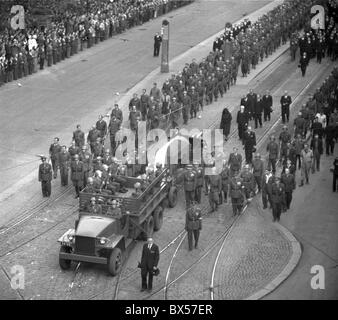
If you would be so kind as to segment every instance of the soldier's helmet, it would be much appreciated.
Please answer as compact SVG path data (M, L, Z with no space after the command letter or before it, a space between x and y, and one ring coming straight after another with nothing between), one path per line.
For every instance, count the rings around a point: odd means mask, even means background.
M141 185L139 182L136 182L134 185L135 190L136 189L140 189Z

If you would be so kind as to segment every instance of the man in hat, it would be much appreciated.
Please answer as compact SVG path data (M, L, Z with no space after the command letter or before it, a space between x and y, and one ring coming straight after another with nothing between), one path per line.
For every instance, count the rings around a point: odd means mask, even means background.
M273 99L268 89L262 99L263 103L263 115L264 121L270 121L271 117L272 107L273 103Z
M204 171L202 167L200 165L198 161L194 161L194 169L196 173L196 180L195 197L196 202L199 204L201 203L201 199L203 186L204 176Z
M227 202L228 197L228 193L230 178L230 170L228 165L226 165L226 160L224 160L223 163L223 169L220 175L221 176L222 184L222 188L220 194L220 204L222 204L223 202L223 195L224 197L224 203L228 203Z
M270 139L270 140L267 146L267 151L269 154L268 161L268 165L269 171L272 167L272 171L274 175L276 171L276 163L278 158L279 152L279 147L276 141L275 140L275 136L271 136Z
M249 118L247 113L245 112L244 107L245 106L240 106L240 109L237 114L238 133L239 139L242 140L243 138L246 127L248 124Z
M233 211L233 215L235 216L241 213L243 207L244 201L244 188L242 185L241 179L234 177L233 176L230 180L230 194L232 205Z
M286 210L290 209L290 205L292 200L292 194L296 187L295 178L294 174L290 173L290 172L289 168L285 168L285 173L281 175L281 182L284 184L285 188L285 202Z
M183 109L183 124L187 124L190 112L191 106L191 99L188 95L186 90L185 92L184 90L182 99ZM192 119L192 116L191 117Z
M107 124L105 120L104 120L102 115L99 115L99 118L97 122L96 123L96 129L100 132L100 136L102 140L103 141L104 141L107 131Z
M286 121L289 122L290 106L292 102L291 96L288 95L288 91L285 91L283 96L282 96L280 100L281 105L281 109L282 121L284 125Z
M279 140L280 146L279 145L280 155L280 163L282 163L287 160L286 159L288 151L288 145L291 141L291 135L288 131L288 129L286 125L284 125L282 129L282 131L279 136Z
M118 107L120 106L116 103L115 103L111 113L111 120L114 116L121 121L122 124L123 121L123 115L122 110Z
M262 188L262 195L263 209L267 209L268 202L270 203L270 207L272 207L271 198L271 188L272 184L274 181L274 177L270 170L266 168L265 173L262 178L262 184L261 182Z
M94 146L97 141L98 138L100 138L100 132L101 131L97 130L96 126L92 126L91 130L88 133L87 139L87 143L89 143L91 150L92 155L94 152Z
M42 193L43 197L50 197L51 193L51 189L52 171L52 166L48 163L46 162L46 158L45 156L41 156L42 165L41 163L39 166L38 179L41 183Z
M79 156L77 153L74 157L74 161L71 162L71 179L75 188L76 193L75 198L78 198L80 192L83 187L84 181L84 167L83 162L79 161Z
M151 237L148 237L147 242L147 243L143 245L143 247L140 265L139 265L141 269L141 275L142 283L141 292L148 290L148 292L151 292L152 290L153 275L157 268L160 257L159 250L158 246L156 245ZM148 282L147 280L148 277Z
M153 55L154 57L158 57L159 56L160 48L162 40L162 38L159 34L158 32L157 32L154 37L154 53Z
M201 209L192 203L190 207L186 209L186 213L185 230L187 231L188 239L189 250L190 252L193 248L193 236L195 241L195 249L199 248L198 247L198 243L201 227L202 229L202 220Z
M115 156L116 149L117 145L116 140L116 135L119 130L120 130L121 124L121 120L114 115L115 116L112 116L109 126L110 137L110 141L112 153L113 156Z
M304 147L302 151L301 152L301 180L300 187L304 185L304 179L306 180L306 184L309 184L309 180L310 170L312 168L313 160L313 151L310 149L308 144L304 144Z
M211 169L212 170L212 174L208 176L209 186L209 203L211 208L211 212L217 211L218 210L218 206L220 202L219 196L222 189L222 183L221 176L217 174L216 170L216 166Z
M258 153L256 153L254 159L252 163L253 173L254 179L256 184L258 188L258 192L261 192L262 180L262 179L264 172L264 163L262 159L261 160L261 155Z
M233 148L233 154L232 152L229 156L228 164L230 169L230 175L233 176L237 174L241 169L242 165L242 155L238 153L238 148L236 147Z

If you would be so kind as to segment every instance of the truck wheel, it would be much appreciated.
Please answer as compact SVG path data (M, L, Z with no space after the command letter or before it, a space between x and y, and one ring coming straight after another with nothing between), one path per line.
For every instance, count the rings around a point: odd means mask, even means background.
M121 270L122 266L122 254L121 249L116 247L116 248L113 249L109 257L108 264L108 272L113 276L117 275Z
M70 268L71 264L71 260L65 259L63 259L59 257L59 264L61 269L64 270L68 270ZM60 253L69 253L70 251L70 249L66 246L61 246L60 249Z
M154 231L157 231L161 229L163 221L163 208L160 206L158 206L155 210L153 215L154 223Z
M169 206L170 208L174 208L176 206L177 202L177 194L178 192L176 187L174 186L175 187L171 187L169 191L168 198L169 202Z
M154 221L153 216L149 216L149 217L144 224L144 226L145 232L142 232L141 237L142 240L146 241L148 237L152 237L153 236L154 228Z

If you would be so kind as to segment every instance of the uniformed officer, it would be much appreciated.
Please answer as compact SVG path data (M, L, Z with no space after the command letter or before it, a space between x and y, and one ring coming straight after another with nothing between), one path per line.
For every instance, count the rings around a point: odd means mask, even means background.
M123 121L123 115L122 110L118 107L120 106L116 103L115 103L111 113L111 120L114 116L121 121L122 124Z
M192 204L186 211L186 216L185 231L186 229L188 236L188 240L189 250L190 252L193 248L193 236L195 241L195 249L199 248L198 247L198 243L200 231L202 228L202 220L201 209L192 203Z
M79 154L79 159L84 165L84 187L86 187L88 178L92 169L92 157L91 153L87 150L87 146L83 145L85 146L82 146L82 149Z
M212 167L212 174L208 176L209 184L209 201L211 208L212 212L216 211L218 210L218 206L220 202L219 196L222 189L222 183L221 176L217 174L216 169L216 167Z
M43 156L41 158L42 164L39 165L38 179L41 183L42 193L43 197L50 197L51 193L51 189L52 171L52 166L48 163L46 162L46 158L47 157Z
M100 136L100 131L96 129L96 126L92 126L91 130L88 133L87 139L87 143L89 143L91 149L91 153L94 153L94 146L97 140Z
M271 189L271 197L272 207L273 221L280 221L280 216L282 212L282 210L285 205L285 188L284 184L280 182L280 178L276 178L274 183L272 184Z
M61 150L61 146L59 144L59 138L57 137L54 138L54 143L50 145L49 152L53 170L54 174L54 179L56 179L57 175L57 162L58 154Z
M280 163L283 163L284 160L286 160L288 148L287 147L288 143L292 142L291 141L291 135L288 131L288 129L286 125L284 125L279 137L280 147Z
M184 174L184 185L186 204L187 209L195 199L195 195L197 183L197 176L191 165L187 165L186 167L186 171Z
M244 193L242 184L241 179L235 178L237 177L232 177L230 181L230 194L233 210L233 215L235 216L241 213L243 208L244 200Z
M258 188L258 192L261 192L262 180L262 179L264 172L264 164L260 154L258 153L256 153L254 159L252 163L253 173L255 181L256 184Z
M74 161L71 162L71 179L75 188L76 193L75 198L78 198L80 192L83 187L84 181L84 167L83 162L79 161L79 156L77 153L74 157Z
M76 130L73 133L73 140L75 141L75 145L80 148L85 144L85 136L83 131L81 131L81 127L79 124L76 126Z
M278 158L279 152L279 147L276 141L274 136L270 136L270 141L267 146L267 152L269 152L268 165L268 167L269 171L272 167L272 171L274 175L276 171L276 163Z
M107 124L105 120L104 120L102 115L100 115L98 121L96 123L96 128L99 132L100 130L100 136L103 141L105 137L107 132Z
M102 213L102 206L100 204L96 203L96 199L97 198L93 197L91 198L91 202L88 209L89 212L94 215L101 215Z
M195 195L195 199L198 204L202 203L201 202L201 198L203 186L204 176L204 171L202 167L200 166L198 161L197 161L195 162L194 163L194 167L196 174L196 182Z
M230 175L233 176L237 174L240 170L242 166L242 155L238 153L238 148L236 147L233 148L233 154L232 152L229 156L228 164L230 169Z
M292 102L291 96L289 96L287 91L285 91L283 96L282 96L280 100L281 106L281 111L283 125L286 121L289 122L290 106Z
M62 149L61 151L58 155L58 162L57 160L59 170L60 170L61 181L61 185L63 186L67 186L68 184L68 173L70 165L71 157L69 152L67 152L67 149L65 145L61 147L63 148Z

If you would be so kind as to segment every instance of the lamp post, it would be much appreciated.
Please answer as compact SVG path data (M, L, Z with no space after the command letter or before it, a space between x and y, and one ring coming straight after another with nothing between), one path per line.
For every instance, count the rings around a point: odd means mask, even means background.
M162 33L163 31L162 38L162 46L161 65L161 72L164 73L168 73L169 71L169 21L165 19L165 20L162 21Z

